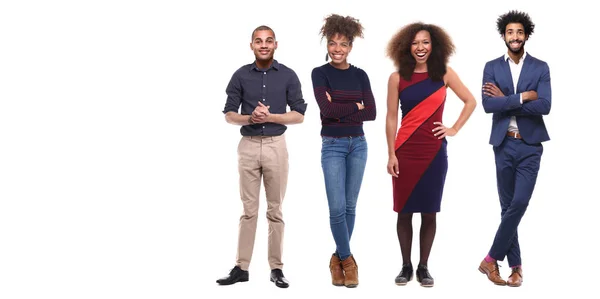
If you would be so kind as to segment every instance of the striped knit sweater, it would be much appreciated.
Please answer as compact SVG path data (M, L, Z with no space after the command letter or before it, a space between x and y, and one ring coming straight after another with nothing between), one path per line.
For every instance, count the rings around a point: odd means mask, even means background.
M328 63L318 67L314 68L312 72L312 80L315 97L319 107L322 125L321 136L337 137L360 136L364 135L363 128L363 122L368 121L375 120L376 116L376 107L368 76L365 71L352 65L346 70L337 69ZM360 111L355 103L361 103L366 107ZM326 92L332 97L331 102L327 99Z

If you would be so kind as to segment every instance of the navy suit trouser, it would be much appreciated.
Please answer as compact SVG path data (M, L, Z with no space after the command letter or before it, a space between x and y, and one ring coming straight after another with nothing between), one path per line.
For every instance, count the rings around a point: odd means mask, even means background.
M540 165L543 148L542 143L528 144L521 139L507 136L499 146L494 146L497 182L497 186L501 208L501 222L497 230L492 247L489 252L489 256L497 260L503 261L506 256L510 267L521 265L521 256L517 232L518 226L527 208L534 189Z

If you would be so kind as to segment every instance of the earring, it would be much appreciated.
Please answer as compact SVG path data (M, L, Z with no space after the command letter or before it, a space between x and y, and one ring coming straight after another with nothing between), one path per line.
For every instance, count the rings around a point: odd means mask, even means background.
M326 59L324 60L328 61L329 56L327 52L326 54Z

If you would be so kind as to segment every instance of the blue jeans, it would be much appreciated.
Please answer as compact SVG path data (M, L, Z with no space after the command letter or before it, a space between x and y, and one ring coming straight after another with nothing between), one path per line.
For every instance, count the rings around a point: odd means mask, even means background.
M351 254L349 242L354 228L356 206L366 164L368 149L367 142L364 136L356 137L322 137L321 162L324 176L330 216L330 226L336 245L336 252L342 260L350 256Z

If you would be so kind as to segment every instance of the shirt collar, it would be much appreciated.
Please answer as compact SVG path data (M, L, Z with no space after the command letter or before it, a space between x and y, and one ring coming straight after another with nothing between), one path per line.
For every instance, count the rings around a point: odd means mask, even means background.
M525 57L527 56L527 52L524 52L523 56L520 58L519 63L519 64L524 61ZM507 52L506 54L505 52L504 57L504 61L508 61L510 58Z
M279 66L280 66L277 60L274 59L271 65L268 70L272 69L271 68L275 70L279 70ZM252 70L263 71L257 67L256 62L253 62L251 65L250 69Z

